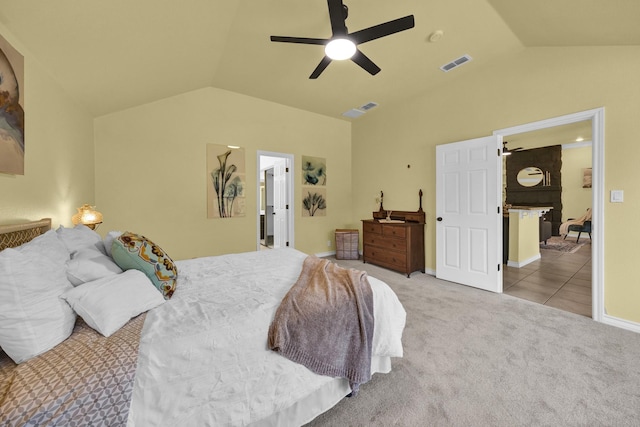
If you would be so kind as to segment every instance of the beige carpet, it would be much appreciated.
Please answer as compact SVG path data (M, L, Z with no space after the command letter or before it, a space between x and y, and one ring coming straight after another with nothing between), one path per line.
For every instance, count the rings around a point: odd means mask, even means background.
M403 337L405 357L393 360L393 371L388 374L376 374L370 382L363 385L357 397L344 399L336 406L310 423L313 427L326 426L640 426L640 334L597 323L587 318L506 295L487 292L439 280L421 273L412 273L412 278L358 261L338 261L343 265L367 270L369 274L387 282L397 294L407 311L407 324Z

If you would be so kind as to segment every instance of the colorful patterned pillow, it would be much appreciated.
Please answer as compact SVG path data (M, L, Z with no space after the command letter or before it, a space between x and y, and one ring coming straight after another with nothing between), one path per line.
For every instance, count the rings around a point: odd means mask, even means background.
M176 286L176 281L178 274L176 266L170 257L158 246L144 236L129 232L125 232L113 240L111 251L113 259L120 268L124 270L133 269L139 270L146 274L155 286L163 295L167 299L171 298Z

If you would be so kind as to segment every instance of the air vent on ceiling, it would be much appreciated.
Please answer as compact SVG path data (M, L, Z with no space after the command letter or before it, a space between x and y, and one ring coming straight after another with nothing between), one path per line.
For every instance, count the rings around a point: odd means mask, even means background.
M353 118L355 118L359 117L364 114L368 111L380 105L374 102L370 102L366 104L356 108L354 108L343 113L342 112L342 116Z
M464 55L443 66L439 67L442 71L447 72L459 66L468 62L472 59L469 55Z
M366 104L360 107L359 106L359 110L365 111L365 112L369 110L378 106L378 104L374 102L370 102Z
M351 118L355 118L359 117L364 114L365 114L365 112L358 109L352 109L342 113L342 117L343 116Z

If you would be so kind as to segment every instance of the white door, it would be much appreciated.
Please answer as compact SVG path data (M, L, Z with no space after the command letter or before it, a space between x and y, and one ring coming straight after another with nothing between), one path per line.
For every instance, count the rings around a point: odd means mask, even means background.
M289 203L289 199L287 189L287 174L288 172L287 161L284 157L276 160L273 168L274 176L274 209L273 213L274 221L274 248L281 248L289 245L287 217L288 219L287 211Z
M436 146L436 276L442 279L495 292L502 292L501 254L502 248L500 227L502 226L501 197L501 136L496 135L476 139Z

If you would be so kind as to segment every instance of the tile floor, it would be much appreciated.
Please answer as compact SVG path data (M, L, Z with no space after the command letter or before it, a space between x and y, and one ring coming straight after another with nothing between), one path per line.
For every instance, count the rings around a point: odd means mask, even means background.
M541 259L520 268L511 267L504 265L503 276L503 293L585 316L591 317L592 313L591 264L591 242L587 237L586 242L576 253L565 253L553 250L541 249Z

